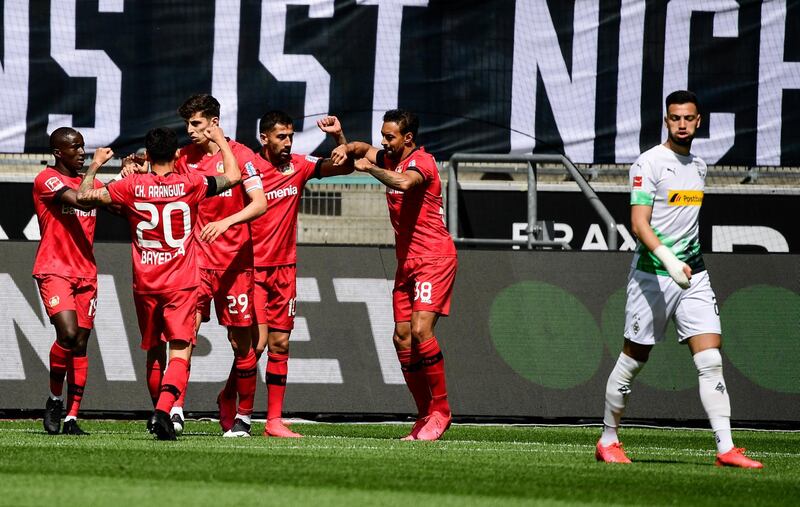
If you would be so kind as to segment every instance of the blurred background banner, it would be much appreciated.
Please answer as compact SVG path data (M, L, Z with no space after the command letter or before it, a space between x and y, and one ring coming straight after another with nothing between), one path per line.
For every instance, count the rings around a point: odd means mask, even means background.
M482 418L601 418L606 377L621 349L626 277L631 260L630 253L606 252L471 251L461 251L451 314L436 329L446 359L450 399L456 416ZM393 325L390 293L395 266L394 249L371 247L300 247L298 263L298 313L290 360L286 411L292 414L333 414L367 417L371 414L412 414L413 404L404 384L391 340ZM800 286L797 255L710 254L706 257L723 324L725 377L732 396L733 420L763 422L800 421L800 347ZM90 370L83 409L103 413L145 411L152 408L143 378L145 355L141 350L130 286L129 245L101 243L95 246L100 275L97 319L89 348ZM29 242L0 243L0 327L0 412L42 408L48 389L47 355L55 333L45 316L30 271L36 244ZM688 348L678 344L673 326L665 343L658 346L637 382L627 415L633 418L706 420L697 393L697 378ZM216 395L230 371L232 356L224 329L213 321L202 326L192 366L186 409L190 412L214 413ZM256 411L265 411L262 363Z
M698 92L704 119L693 149L711 164L753 166L800 165L800 143L792 142L800 128L800 1L715 1L711 2L616 0L589 1L507 0L277 0L245 1L3 0L0 48L0 99L4 107L0 127L0 152L48 152L48 133L58 126L73 126L83 132L89 148L111 144L119 153L135 151L148 128L165 125L183 129L175 110L188 95L199 92L213 93L222 103L222 125L226 133L251 146L257 146L257 120L268 108L286 109L296 120L295 152L325 154L332 146L313 124L322 114L340 115L349 138L378 142L381 113L397 106L419 112L422 126L420 141L441 160L456 152L562 152L577 163L626 163L663 139L663 97L673 89L688 88Z

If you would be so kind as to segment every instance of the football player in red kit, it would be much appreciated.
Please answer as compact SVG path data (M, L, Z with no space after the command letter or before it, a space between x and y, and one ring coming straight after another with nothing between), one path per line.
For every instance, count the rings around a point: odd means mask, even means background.
M241 171L242 184L201 202L198 209L198 226L194 232L203 240L199 244L200 283L196 327L210 319L210 306L213 299L219 323L226 327L235 358L232 373L237 379L235 396L239 398L233 425L224 420L224 437L249 437L257 379L257 358L252 347L254 318L253 305L253 247L248 222L264 213L267 207L260 177L252 161L254 154L249 148L232 140L227 140ZM178 110L193 143L181 149L175 165L177 172L216 176L223 166L221 149L204 133L208 127L219 123L220 103L213 97L204 93L189 97ZM172 409L171 416L177 431L182 431L184 391Z
M406 440L437 440L450 427L451 413L447 397L443 356L435 335L434 327L439 317L448 315L457 266L457 252L445 225L441 182L434 157L417 144L418 119L415 114L402 110L390 110L384 114L382 128L382 150L359 141L336 147L331 157L335 163L344 163L349 159L358 159L355 164L357 170L370 174L385 185L390 219L395 232L397 267L393 292L393 303L395 326L393 339L404 376L418 409L418 418Z
M267 213L251 223L254 247L255 306L259 333L256 351L269 350L266 372L267 390L267 418L264 435L278 437L301 437L284 426L281 417L288 370L289 338L293 328L296 309L296 252L298 212L305 184L311 179L350 173L353 169L352 163L336 166L328 159L291 153L294 131L292 119L283 111L270 111L262 116L259 127L262 149L254 160L260 174L269 205ZM318 127L333 136L339 145L345 142L338 119L329 115L318 122Z
M57 434L61 431L61 418L64 412L63 397L63 384L66 376L68 382L66 415L63 428L63 434L78 435L86 434L76 423L87 377L88 361L86 350L96 311L97 299L97 272L93 249L93 244L96 220L96 209L77 203L77 190L81 182L80 170L85 162L84 140L80 132L68 127L61 127L53 131L50 137L50 148L56 162L42 170L34 180L33 197L41 238L34 263L33 271L45 309L56 330L56 339L51 347L49 359L50 375L50 394L46 402L43 424L46 433ZM95 153L92 165L98 168L111 158L113 152L107 148L99 148ZM95 181L95 186L102 187L102 183Z
M89 168L79 188L77 201L85 205L118 203L130 224L132 241L133 293L142 340L142 348L146 350L148 372L152 371L155 363L165 364L169 342L169 359L158 393L150 392L155 399L155 410L148 422L148 428L160 440L176 440L175 429L168 412L185 387L188 379L188 368L195 337L195 325L199 279L195 238L193 231L200 202L238 184L242 176L236 160L220 128L210 125L205 134L219 146L223 154L223 173L216 176L203 176L195 174L177 174L173 168L178 146L177 136L171 129L159 128L148 131L145 140L150 171L145 173L137 172L108 187L92 190L96 172L94 165Z

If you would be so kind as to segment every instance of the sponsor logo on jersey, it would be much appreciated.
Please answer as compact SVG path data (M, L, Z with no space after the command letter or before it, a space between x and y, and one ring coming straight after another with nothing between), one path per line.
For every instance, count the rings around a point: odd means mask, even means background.
M689 190L670 190L668 193L668 206L699 206L702 204L704 193L703 191Z
M65 186L63 183L57 176L52 176L46 180L45 185L51 192L54 192Z
M91 217L96 216L96 209L86 210L81 210L65 204L62 204L61 211L62 215L75 215L81 217Z
M291 162L288 164L277 168L278 172L284 176L293 174L295 172L295 168Z
M249 177L256 176L258 173L255 167L252 162L248 161L245 165L245 171L248 176Z
M305 158L307 161L312 163L316 164L319 159L318 157L315 157L311 155L306 155Z
M56 307L60 302L60 297L56 295L56 296L51 297L48 302L48 305L52 308Z
M224 167L224 163L222 161L218 161L216 165L216 169L217 173L223 174L225 171Z
M269 200L298 195L298 188L293 185L287 187L270 191L266 195L267 199Z
M190 168L197 169L199 166L199 164L195 163L189 163L188 166Z
M642 187L642 176L634 176L633 181L633 185L632 183L633 188L638 188Z

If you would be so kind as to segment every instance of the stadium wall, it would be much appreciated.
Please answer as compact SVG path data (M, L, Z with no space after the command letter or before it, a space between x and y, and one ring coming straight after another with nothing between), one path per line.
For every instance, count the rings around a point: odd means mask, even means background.
M704 118L693 147L712 165L800 166L800 146L793 135L800 130L800 3L795 0L736 1L720 0L714 2L606 0L561 2L550 0L486 1L419 0L371 1L335 0L279 0L198 2L193 0L149 1L7 0L3 1L0 92L3 109L0 152L47 152L49 132L62 125L80 128L90 149L111 144L120 154L137 150L147 129L166 124L180 130L184 126L174 111L191 93L210 92L222 102L222 126L228 134L253 147L257 145L257 120L269 108L285 108L296 120L295 152L329 154L332 145L313 123L326 112L341 116L348 138L378 141L382 112L398 106L421 113L421 143L441 160L456 152L560 152L578 163L631 162L639 153L663 140L663 99L671 90L689 88L698 93Z
M626 276L631 254L606 252L550 252L461 250L451 316L442 320L436 329L447 361L450 397L456 416L482 418L600 418L606 378L621 347ZM291 414L410 414L413 410L390 340L393 327L390 290L395 266L393 249L370 247L304 247L299 247L298 317L292 343L286 411ZM725 374L733 402L733 420L760 422L800 421L800 347L800 255L710 254L706 256L723 323ZM86 411L123 412L150 410L131 291L130 246L125 244L98 243L95 248L100 275L96 329L89 347L91 366L83 407ZM0 244L0 350L0 412L41 408L48 386L47 356L53 337L30 273L36 246L33 242L4 242ZM637 382L627 416L648 419L705 419L697 394L696 376L688 350L671 338L655 350L648 365ZM186 410L213 414L216 395L228 374L232 357L225 333L214 319L202 327L193 363ZM256 408L264 411L263 363Z
M800 208L800 188L756 189L734 187L729 189L707 191L704 198L699 231L703 252L771 253L800 253L800 233L795 216ZM383 186L371 190L355 190L336 185L337 177L328 180L346 209L336 217L330 206L321 204L315 208L312 202L300 217L301 228L319 228L325 234L308 234L318 242L358 244L391 243L393 234L387 218ZM522 239L527 223L527 194L522 185L515 189L478 182L466 182L459 192L459 232L462 237L478 238ZM538 190L538 219L543 220L550 238L567 240L573 250L608 250L604 228L586 199L570 185L546 185L559 190ZM0 193L6 197L0 202L0 240L39 240L39 230L31 197L32 183L0 181ZM620 251L632 251L636 244L629 229L630 215L629 194L627 190L607 191L601 186L595 185L602 201L618 224ZM124 220L102 210L98 215L96 241L129 241L128 225ZM376 221L383 233L379 235L370 232ZM305 197L303 202L314 201L312 194Z

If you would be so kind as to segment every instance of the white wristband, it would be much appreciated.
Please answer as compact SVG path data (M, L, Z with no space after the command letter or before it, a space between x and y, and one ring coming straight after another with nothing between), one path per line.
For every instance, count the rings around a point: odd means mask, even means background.
M681 288L686 289L690 287L690 282L682 267L686 266L686 264L678 259L669 248L662 244L653 250L653 254L661 261L671 277Z

